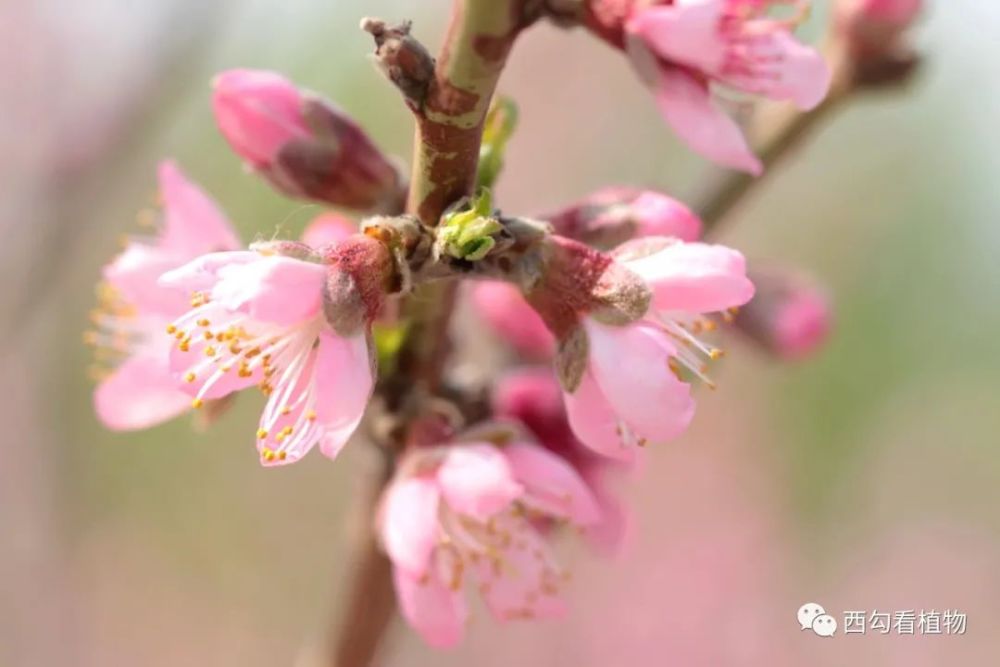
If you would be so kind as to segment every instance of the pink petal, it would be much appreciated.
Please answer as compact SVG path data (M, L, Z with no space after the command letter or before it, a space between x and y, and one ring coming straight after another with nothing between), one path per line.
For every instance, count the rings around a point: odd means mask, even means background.
M662 116L692 150L721 165L759 175L763 170L763 165L751 150L738 124L714 104L707 83L681 69L666 66L661 69L656 92L656 100Z
M210 292L212 300L227 308L245 313L255 320L281 325L293 325L317 315L322 307L322 288L326 275L326 268L322 265L282 256L259 256L256 261L232 264L218 268L219 279Z
M552 618L563 616L566 610L565 604L559 594L564 577L556 565L549 547L530 523L522 518L505 515L497 519L497 531L511 538L494 545L498 553L495 558L482 558L474 569L480 584L480 590L487 605L494 617L503 621L523 619Z
M724 63L727 50L727 42L719 25L725 8L726 0L705 0L671 5L658 5L637 11L632 19L626 24L626 30L629 34L642 40L658 57L673 63L686 65L710 74L720 71Z
M158 281L159 286L181 291L189 298L194 292L209 292L220 281L220 272L227 267L238 264L245 264L258 261L262 256L258 253L253 251L245 250L243 251L227 251L211 253L199 256L176 268L163 274Z
M566 460L539 446L527 443L514 443L505 446L502 451L512 471L514 478L524 486L526 492L520 501L541 512L559 518L570 520L580 525L594 524L600 520L601 512L597 502L586 483Z
M123 252L104 268L103 277L120 295L123 300L142 314L151 314L158 315L169 320L179 316L189 308L190 295L180 290L162 286L159 282L160 277L165 273L175 268L184 261L156 247L138 242L134 242L129 244Z
M219 207L202 190L187 179L173 161L163 161L159 167L159 185L164 207L164 219L159 245L165 249L178 254L186 260L208 252L237 249L241 244L233 229Z
M324 424L318 419L317 396L315 389L318 348L311 347L297 357L289 359L272 377L273 387L261 415L257 436L257 446L262 466L278 466L293 463L304 457L321 438L324 432Z
M443 495L447 503L454 511L484 522L488 520L520 496L524 490L514 479L506 459L495 446L486 444L459 444L450 447L444 460L437 473L437 478Z
M117 430L131 430L147 428L176 417L190 408L192 399L177 389L177 384L167 367L165 351L150 348L128 359L96 387L94 395L95 410L102 423L109 428Z
M335 244L358 232L358 225L347 217L334 213L323 213L307 225L301 237L302 242L314 248Z
M688 385L680 381L668 367L669 360L677 351L666 334L653 326L642 323L619 327L607 326L588 319L585 323L590 343L590 368L594 378L616 413L635 436L656 443L673 439L685 430L693 417L695 405Z
M432 552L438 541L440 532L438 516L439 491L433 479L414 477L393 480L385 493L380 510L379 527L382 543L396 568L418 578L427 573Z
M572 393L564 393L564 400L566 405L567 417L574 434L584 445L603 455L625 461L631 461L635 455L634 448L626 445L622 437L619 418L589 371L584 374L580 386Z
M742 254L725 246L700 243L673 243L657 252L637 260L627 261L626 265L646 281L654 293L653 310L671 312L705 313L720 311L747 303L754 294L754 286L746 276L746 263Z
M801 43L787 30L777 29L752 37L746 48L758 50L768 63L757 76L723 76L725 82L747 91L763 95L776 100L790 100L803 110L811 110L825 98L831 82L831 73L823 58L817 50Z
M658 192L644 190L630 205L632 215L639 223L638 236L666 236L678 238L683 241L692 242L701 238L702 224L700 218L678 200Z
M343 338L330 331L322 331L319 336L318 351L314 375L315 379L316 410L318 418L324 429L320 445L321 452L331 459L336 457L361 422L374 387L375 377L366 333L362 332L350 338Z
M468 612L461 590L452 590L437 575L423 581L399 568L394 568L393 576L402 615L430 646L437 648L446 648L454 646L461 641Z

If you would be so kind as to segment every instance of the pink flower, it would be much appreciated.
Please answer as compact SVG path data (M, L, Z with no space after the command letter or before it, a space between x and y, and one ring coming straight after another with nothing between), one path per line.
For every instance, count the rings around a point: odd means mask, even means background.
M716 83L777 100L790 100L804 110L816 107L825 96L830 84L830 74L819 53L795 40L789 28L794 21L771 18L765 13L772 4L789 4L783 0L685 0L670 4L657 4L634 9L625 26L627 48L634 64L656 90L657 103L664 118L693 150L722 165L758 174L763 167L748 145L738 125L713 103L710 85Z
M338 243L358 232L358 225L350 219L342 215L334 213L323 213L311 221L304 230L302 236L302 242L314 248L319 248Z
M696 240L701 234L701 220L682 203L662 193L625 187L614 186L601 189L562 210L541 217L549 221L556 234L598 248L611 248L631 239L652 236L666 236L688 241ZM555 340L543 320L525 300L521 292L513 285L498 281L478 283L472 289L471 296L478 314L523 356L531 361L552 358Z
M730 320L730 309L743 305L753 296L754 288L746 276L744 256L723 246L674 242L650 254L628 257L629 248L622 248L622 264L644 281L651 293L650 307L639 320L623 325L603 322L589 314L582 319L582 331L586 337L586 366L564 394L570 425L583 443L602 454L626 460L633 458L637 447L649 441L668 441L683 432L691 421L695 407L687 380L697 378L714 387L706 375L706 361L720 357L722 352L703 343L697 334L715 328L715 321L705 314L721 312ZM579 346L567 345L562 351L564 367L578 365L568 355L581 352Z
M379 266L367 266L367 275L359 275L359 266L339 261L335 252L326 265L252 250L208 254L164 275L159 282L192 294L190 308L167 328L175 339L170 365L195 404L255 385L268 397L257 431L257 448L263 465L280 465L297 461L318 443L324 455L334 459L358 425L374 386L373 356L368 344L368 324L380 305L372 290L361 285L379 274ZM386 254L382 245L360 236L340 244L345 256L358 257L365 249L376 247ZM365 312L353 314L347 310L360 305ZM336 297L339 288L345 296Z
M701 236L702 226L700 219L681 202L665 194L656 191L616 186L598 190L576 203L560 211L542 217L550 222L558 234L601 248L610 248L635 237L654 236L671 236L686 241L695 241Z
M785 270L774 269L753 271L752 279L757 288L755 298L742 309L736 319L737 329L769 351L784 359L803 359L815 353L827 342L832 326L833 315L827 295L815 285L813 281Z
M587 526L598 518L598 508L585 484L568 464L545 449L520 441L500 447L478 441L412 450L404 459L384 495L378 518L380 536L393 565L395 584L403 616L432 646L447 647L460 642L468 613L463 592L468 574L474 578L490 612L499 620L560 616L565 607L558 593L565 577L546 542L529 518L537 515Z
M289 196L314 200L358 210L374 210L396 213L400 209L405 187L395 161L381 152L357 123L335 105L307 91L301 91L279 74L267 71L238 69L224 72L214 80L213 107L219 129L235 151L254 169L280 191Z
M540 317L524 299L519 290L513 285L498 281L487 281L473 285L470 294L477 312L505 341L509 343L523 356L530 359L549 359L554 352L555 340Z
M157 284L160 275L206 252L238 248L240 243L229 223L214 202L184 176L174 162L165 161L159 165L159 182L163 208L159 232L154 238L132 238L123 252L103 269L104 282L98 288L100 304L93 317L98 330L87 334L88 341L96 347L100 359L111 361L115 368L97 386L94 396L96 415L109 428L120 430L145 428L174 417L187 409L191 401L177 388L168 368L169 341L163 334L164 327L187 308L185 297Z
M491 403L494 417L515 419L526 427L541 445L570 464L587 484L602 510L600 520L588 526L585 533L594 546L606 551L615 551L624 543L629 522L627 510L616 496L610 485L611 478L622 469L606 457L598 455L581 443L573 433L568 421L559 384L548 369L537 367L528 367L513 370L503 375L495 384Z

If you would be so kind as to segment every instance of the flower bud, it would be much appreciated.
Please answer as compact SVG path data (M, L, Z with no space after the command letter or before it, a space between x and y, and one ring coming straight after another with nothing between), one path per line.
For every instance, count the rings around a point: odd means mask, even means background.
M574 436L567 420L560 386L548 368L524 368L511 371L500 378L495 385L491 403L495 416L517 419L527 427L544 446L575 464L588 453Z
M675 237L687 242L695 241L701 236L702 226L700 219L682 203L662 193L626 187L609 187L600 190L561 211L543 217L551 222L556 232L602 249L609 249L635 237L656 236Z
M905 80L919 63L919 57L904 43L903 36L918 18L923 8L923 0L852 0L840 6L839 21L855 60L857 71L855 76L860 84L877 85Z
M320 201L349 209L394 212L401 207L405 188L400 172L392 160L378 149L361 128L339 108L311 93L299 90L289 81L274 72L251 70L230 70L219 75L214 82L213 106L219 128L234 150L277 189L288 196Z
M594 546L607 553L613 553L622 547L627 535L629 524L629 512L618 498L613 486L614 474L623 471L614 460L594 454L576 438L569 424L563 403L560 385L547 368L519 368L506 373L495 384L491 403L495 417L513 419L524 425L543 447L559 456L573 467L590 488L601 508L601 518L599 522L587 528L585 533Z
M307 225L302 235L302 242L314 248L319 248L338 243L358 232L358 225L349 218L335 213L323 213Z
M623 49L625 48L625 25L628 19L639 4L639 0L584 0L583 21L587 28L596 36L604 40L613 46Z
M832 326L832 313L826 294L809 280L784 270L754 271L750 275L757 288L756 296L736 316L736 326L740 331L772 353L784 359L802 359L815 354L827 340Z
M893 27L900 31L906 29L916 20L923 8L923 0L860 0L856 5L855 11L859 20L881 24L888 27Z

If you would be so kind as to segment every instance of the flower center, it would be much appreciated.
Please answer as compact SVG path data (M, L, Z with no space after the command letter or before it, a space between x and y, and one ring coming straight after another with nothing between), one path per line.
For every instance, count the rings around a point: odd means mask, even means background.
M192 309L165 329L175 340L174 345L180 352L191 355L191 360L183 379L189 383L200 383L200 388L193 402L194 407L200 407L203 398L215 386L233 374L242 379L254 378L257 385L265 395L271 396L277 386L284 388L303 372L322 327L322 320L318 317L290 326L282 326L256 320L245 314L220 308L212 304L207 294L199 292L192 295Z
M657 317L656 324L676 342L677 355L668 360L668 367L680 381L688 382L693 375L712 390L716 389L716 385L707 374L709 369L709 363L725 356L724 350L706 344L699 337L702 333L715 331L718 327L718 322L715 317L708 315L675 314ZM732 324L738 311L736 307L718 314L718 318L725 324Z
M95 380L101 380L145 343L149 341L156 324L150 322L148 318L138 317L136 307L124 299L120 292L107 282L102 282L97 285L97 305L90 313L90 319L95 328L84 332L84 342L93 350L94 362L89 371Z
M456 591L462 588L466 571L471 568L475 571L481 593L488 597L500 586L515 586L520 593L520 599L511 600L504 596L502 613L509 619L533 617L535 607L544 596L554 597L559 595L561 584L569 578L569 574L557 564L531 522L531 512L521 504L515 502L506 510L484 522L460 515L443 506L440 512L441 537L435 550L433 564L434 574L452 590Z

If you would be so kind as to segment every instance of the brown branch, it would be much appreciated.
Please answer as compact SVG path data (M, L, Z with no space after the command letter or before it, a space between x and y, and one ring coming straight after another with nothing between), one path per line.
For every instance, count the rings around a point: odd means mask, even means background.
M329 664L335 667L366 667L372 663L381 640L392 620L395 609L395 596L391 575L391 565L382 552L372 528L373 508L377 503L382 490L392 475L391 457L385 456L381 458L381 469L375 477L371 490L372 496L359 504L359 511L363 513L357 528L359 532L355 567L349 587L348 601L343 610L339 626L335 628L336 638L331 647Z
M919 56L904 46L888 43L882 51L866 52L851 48L843 26L834 19L831 23L822 50L832 73L831 89L825 99L817 108L802 114L790 104L767 106L751 122L748 133L755 148L765 167L764 174L759 178L740 172L719 170L702 184L690 200L703 221L707 233L711 232L732 212L748 193L774 174L780 162L786 158L837 109L860 92L891 89L907 84L918 70L920 62Z
M535 18L527 16L530 0L456 0L447 34L425 94L420 83L423 57L396 59L397 69L387 69L391 81L405 83L404 95L417 120L413 168L407 210L427 226L436 226L446 207L473 192L484 120L514 38ZM375 657L392 616L395 603L391 580L391 566L371 531L374 504L388 481L394 455L413 434L408 433L426 407L426 400L440 388L445 361L450 347L447 334L456 294L455 282L427 284L405 299L401 309L409 331L400 352L394 377L384 384L383 399L400 428L393 428L387 442L379 443L385 455L385 473L374 483L373 504L363 508L365 537L359 554L352 589L330 658L331 667L367 667ZM368 20L362 26L374 34L379 52L397 54L396 44L409 54L419 56L419 51L403 43L410 38L408 25L389 35L382 24ZM387 36L396 41L385 48Z

